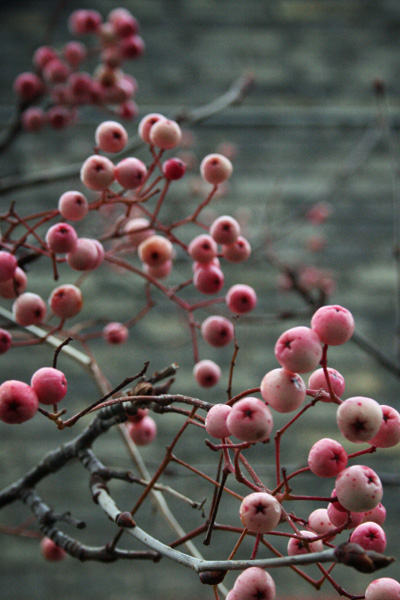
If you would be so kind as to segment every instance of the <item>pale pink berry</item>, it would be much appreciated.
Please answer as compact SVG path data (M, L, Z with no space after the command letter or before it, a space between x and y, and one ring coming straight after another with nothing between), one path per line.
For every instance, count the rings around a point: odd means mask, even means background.
M81 193L77 191L68 191L61 195L58 204L58 210L63 218L73 221L80 221L86 216L89 210L88 202L85 196Z
M35 293L25 292L18 297L14 302L12 307L15 320L20 326L28 326L42 323L46 314L46 305L41 297Z
M329 388L328 385L323 368L319 368L310 375L308 382L308 387L313 390L318 390L322 389L327 392L329 392ZM345 387L345 381L343 376L334 368L328 367L327 370L329 374L329 378L332 389L334 393L339 397L344 393ZM323 399L324 402L329 402L329 399Z
M98 31L100 26L102 22L102 17L100 13L95 10L78 9L73 12L70 16L68 22L69 29L71 33L79 35L90 33L94 33Z
M275 600L276 594L276 589L274 580L268 572L258 567L251 567L244 570L235 581L233 592L236 593L238 600Z
M38 107L29 107L22 113L21 118L21 122L22 126L25 131L34 132L41 130L45 124L46 118L44 111Z
M51 562L57 562L62 560L65 558L66 554L65 550L59 546L57 546L49 537L44 537L41 541L40 545L41 553L45 559Z
M221 368L213 360L203 359L196 363L193 369L193 373L194 377L198 384L202 387L207 388L212 387L217 384L221 377Z
M134 59L140 57L144 53L145 47L144 41L141 36L137 35L131 35L133 36L126 37L121 40L120 49L122 57L126 59Z
M233 244L237 239L241 233L239 224L237 220L230 216L225 215L218 218L214 221L210 227L209 233L217 243L222 244Z
M308 519L308 525L313 531L319 535L322 535L327 533L331 530L335 528L329 517L328 512L326 508L315 509L309 516Z
M226 600L240 600L238 594L236 593L234 589L231 589L226 597Z
M164 177L168 180L177 180L181 179L184 175L186 170L186 165L181 159L177 158L170 158L164 162L162 166L162 170Z
M129 157L124 159L117 164L115 169L116 179L121 186L126 189L135 189L144 183L147 175L147 169L144 163L138 159L133 157Z
M365 592L365 600L400 600L400 584L395 579L387 577L377 579L370 583Z
M242 399L234 404L227 420L227 425L232 434L242 441L252 442L263 441L267 439L271 432L273 427L273 421L271 413L269 409L264 402L254 397L249 396Z
M374 446L382 448L388 448L397 445L400 441L400 413L392 407L387 405L381 405L383 417L380 427L377 434L373 438L368 440L368 443Z
M97 155L92 155L83 163L80 174L81 180L85 186L92 190L99 191L106 190L111 185L115 178L115 168L112 162L108 158Z
M315 369L319 363L322 357L322 344L318 336L312 329L302 326L298 326L285 331L278 339L275 346L275 355L279 363L285 368L290 371L298 373L304 373Z
M0 282L0 296L6 299L11 299L15 298L19 295L24 292L27 286L27 278L25 272L19 267L17 267L14 274L13 278L8 280L4 282Z
M311 320L311 327L318 335L323 343L334 346L343 344L349 340L353 334L354 330L354 319L350 311L343 307L338 305L330 305L319 308L314 314Z
M43 93L44 87L42 80L35 74L31 72L24 72L16 77L13 85L13 89L20 98L27 101L31 101L33 100Z
M214 294L219 292L222 288L224 284L224 276L222 270L217 266L210 264L206 264L195 271L193 278L193 283L197 290L205 294Z
M221 267L220 262L218 258L214 257L211 261L207 262L200 262L194 261L192 267L193 273L194 273L199 269L209 266L213 265L219 268Z
M121 344L126 342L129 336L129 331L126 326L121 323L117 322L112 322L108 324L103 328L103 338L110 344Z
M383 415L382 408L374 399L358 396L347 399L340 404L337 410L337 423L340 430L344 437L349 440L356 443L361 443L371 440L378 432L382 423Z
M154 235L154 229L149 228L150 222L147 218L138 217L137 218L133 218L126 222L123 228L124 233L127 234L127 238L129 242L132 246L137 246L146 239Z
M128 432L132 440L139 446L143 445L147 445L151 443L155 438L157 433L157 429L156 424L153 418L149 416L146 416L138 422L130 422L127 424Z
M169 240L159 235L154 235L149 237L140 244L138 248L138 254L141 261L152 267L159 266L172 258L173 250L173 246Z
M228 309L235 314L244 314L253 310L257 303L257 298L256 293L252 287L245 284L236 284L229 289L226 295L225 299Z
M80 289L71 284L65 284L54 289L50 295L49 302L50 307L54 314L55 314L62 319L70 318L78 314L81 310L83 306L83 298Z
M167 119L162 115L158 113L151 113L142 118L139 124L138 129L138 133L142 140L149 144L151 143L149 135L150 131L154 124L161 120Z
M0 387L0 420L8 424L19 424L32 418L36 413L39 405L37 396L33 389L26 383L16 380L7 380Z
M209 263L216 257L218 252L218 248L216 243L212 237L207 234L201 234L192 239L188 247L188 252L192 259L200 263Z
M82 271L92 270L98 267L100 257L99 254L99 248L94 240L86 238L78 238L74 249L67 254L67 263L73 270Z
M306 389L304 381L297 373L293 373L283 368L278 368L270 371L263 377L260 387L261 394L266 403L279 413L287 413L298 409L305 399L306 393Z
M4 251L0 251L0 283L6 282L10 280L14 277L15 272L18 265L16 257L8 252Z
M166 150L174 148L179 145L182 135L180 127L175 121L167 119L161 119L154 124L150 129L149 137L151 144L156 146L161 149Z
M316 442L312 447L308 456L308 465L312 473L320 477L326 478L335 476L347 466L348 458L347 453L339 442L329 438L323 438Z
M251 532L258 533L266 533L273 530L280 521L281 515L281 505L277 499L269 493L263 492L255 492L245 497L242 502L240 508L239 513L242 524Z
M73 251L77 244L78 236L74 228L70 225L66 223L58 223L49 228L46 235L46 242L51 250L55 253L67 253Z
M334 527L343 527L347 523L345 528L350 530L355 528L362 522L363 514L362 512L346 511L347 510L342 511L337 508L337 503L329 503L327 510L327 514Z
M236 263L244 262L250 257L251 253L251 247L247 239L240 235L233 244L223 245L222 250L222 254L225 259L229 262Z
M206 418L205 427L208 434L216 438L224 438L229 437L231 433L227 425L227 419L233 407L225 404L215 404L208 412Z
M49 367L44 367L37 370L33 375L31 379L31 386L35 391L40 403L48 405L51 404L56 404L63 399L67 392L67 381L63 372L55 368Z
M105 152L114 153L120 152L125 147L128 140L128 135L126 129L116 121L103 121L97 128L95 132L95 142L98 147Z
M0 328L0 354L4 354L5 353L10 349L12 342L12 337L10 333L6 330L2 328Z
M305 530L300 530L300 534L305 541L295 538L290 538L287 548L287 554L290 556L306 554L310 552L319 552L323 550L323 544L322 540L312 541L317 535L316 533Z
M386 519L386 509L380 502L378 505L369 511L365 512L362 519L362 522L370 522L372 521L382 526Z
M335 487L338 499L341 505L348 510L358 512L363 512L371 510L381 502L383 493L382 484L376 473L369 467L362 465L354 465L343 470L336 478Z
M218 185L226 181L231 176L233 168L230 160L221 154L211 154L204 157L200 165L200 172L203 179L207 182L214 185Z
M350 537L350 542L353 543L358 544L366 550L371 550L379 553L383 553L386 547L386 536L384 531L381 526L373 522L365 522L356 527Z
M234 328L232 323L227 319L221 316L210 316L201 324L201 333L204 340L213 347L222 347L227 345L234 339Z
M163 279L167 277L171 272L173 267L173 263L170 259L159 265L153 266L147 265L149 264L144 263L143 267L145 272L157 279Z

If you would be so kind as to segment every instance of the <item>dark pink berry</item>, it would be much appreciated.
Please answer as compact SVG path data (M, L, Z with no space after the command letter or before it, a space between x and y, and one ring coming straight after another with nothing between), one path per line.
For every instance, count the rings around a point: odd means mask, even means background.
M181 179L184 175L186 170L186 166L184 162L178 158L170 158L163 163L162 168L163 174L166 179L171 180L177 180Z
M103 332L103 338L110 344L121 344L126 342L129 336L129 332L126 326L121 323L117 322L111 322L104 327Z
M193 283L197 290L205 294L214 294L219 292L222 288L224 284L224 276L222 270L218 267L214 265L210 264L197 269L194 274L193 279Z
M234 334L234 328L232 323L227 319L221 316L210 316L201 324L201 333L205 341L212 346L217 347L222 347L227 345L233 340Z
M37 370L33 375L31 381L31 386L35 391L40 403L48 405L52 404L56 404L63 399L67 392L67 381L63 372L55 368L49 367L44 367Z
M221 369L213 360L204 359L198 362L197 362L193 370L193 374L197 382L201 387L208 388L215 386L218 382L221 376Z
M74 228L70 225L66 223L59 223L49 228L46 235L46 242L51 250L56 253L67 253L73 251L77 244L78 236Z
M253 310L257 303L257 298L256 293L252 287L244 284L236 284L229 289L226 295L225 299L228 309L235 314L244 314Z
M157 427L155 422L153 418L149 416L145 416L138 422L131 422L127 423L128 432L132 440L139 446L143 445L147 445L151 443L155 438L157 433Z
M10 349L12 342L12 337L10 333L7 330L0 328L0 354L4 354L5 353Z
M57 546L49 537L44 537L41 541L40 545L41 553L45 559L51 562L57 562L62 560L65 558L66 554L65 550L59 546Z
M8 252L4 251L0 251L0 283L7 282L13 278L18 265L16 257L12 254Z
M216 219L212 224L209 230L210 234L217 243L222 244L233 244L238 238L241 232L240 230L240 226L237 220L230 216L225 215Z
M38 409L38 399L36 394L32 388L26 383L16 380L7 380L0 387L0 420L8 424L19 424L32 418L36 413Z

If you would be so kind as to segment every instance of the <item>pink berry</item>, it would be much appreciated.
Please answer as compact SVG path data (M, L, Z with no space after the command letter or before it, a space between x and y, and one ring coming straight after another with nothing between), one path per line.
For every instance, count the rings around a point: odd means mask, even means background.
M171 273L173 265L172 260L168 260L163 263L159 265L155 266L150 266L145 263L143 267L146 273L157 279L163 279L167 277Z
M224 276L222 271L219 267L209 264L197 269L194 274L193 279L193 283L197 290L205 294L214 294L219 292L222 288L224 284Z
M240 234L240 226L236 219L230 216L221 216L214 221L210 227L209 233L217 243L222 244L232 244L236 241Z
M83 163L80 174L82 183L90 189L97 191L106 190L111 185L115 178L115 168L112 162L108 158L97 155L92 155Z
M362 519L362 522L368 522L372 521L382 526L386 519L386 509L380 502L378 505L369 511L365 512Z
M99 148L105 152L114 153L120 152L125 147L128 140L128 135L126 129L116 121L103 121L97 128L95 134L95 141Z
M46 82L53 85L58 84L65 83L70 75L71 73L71 69L65 62L58 58L52 60L46 64L43 70L43 75Z
M337 508L336 503L330 503L327 509L327 514L334 527L342 527L349 521L347 525L346 524L346 529L353 529L358 526L362 522L363 514L362 512L346 511L347 510L342 511Z
M269 409L264 402L254 397L245 397L234 404L227 420L227 425L232 434L240 440L250 442L264 441L271 433L273 426L273 421L271 413Z
M126 342L129 336L129 332L126 326L121 323L117 322L111 322L104 327L103 332L103 338L110 344L121 344Z
M150 409L146 408L137 408L137 412L135 414L129 415L128 416L128 421L136 423L140 422L144 417L148 415Z
M386 547L386 536L384 531L381 526L373 522L365 522L356 527L350 537L350 542L353 543L358 544L366 550L372 550L379 553L383 553Z
M149 237L140 244L138 248L138 254L141 261L152 267L159 266L172 258L173 250L171 242L167 239L158 235L154 235Z
M72 119L72 114L69 109L63 106L54 106L48 110L47 115L47 119L49 124L51 128L58 130L64 129L66 127L71 123Z
M150 131L154 124L161 120L165 120L164 116L158 113L151 113L142 118L139 124L138 129L138 133L142 140L151 145L150 136L149 138Z
M184 175L186 170L186 166L184 162L178 158L170 158L163 163L162 168L163 173L164 177L168 180L177 180L181 179Z
M322 345L318 336L312 329L302 326L298 326L285 331L278 339L275 346L275 355L279 363L285 368L290 371L298 373L304 373L315 369L319 363L322 357Z
M41 108L37 107L30 107L25 110L22 114L22 125L23 129L27 131L34 132L41 130L44 125L46 121L45 113Z
M128 100L119 105L117 109L117 114L121 119L132 120L136 118L139 112L138 105L132 100Z
M33 64L39 71L43 69L47 63L54 59L59 58L57 52L53 47L49 46L41 46L33 53Z
M244 284L236 284L229 289L226 295L225 299L228 309L235 314L244 314L251 311L255 308L257 301L256 293L252 287Z
M69 266L74 270L81 271L94 270L100 265L104 257L104 251L102 245L96 240L85 238L78 238L75 248L67 254L67 261Z
M57 546L49 537L44 537L41 541L40 546L41 552L44 558L49 561L53 562L57 562L62 560L65 558L66 554L65 550L59 546Z
M299 555L306 554L310 552L319 552L323 550L323 544L322 540L318 540L312 543L313 538L317 537L316 533L305 530L300 530L300 534L304 539L304 541L296 538L290 538L287 548L287 552L289 556Z
M127 424L128 432L131 438L138 446L150 444L156 436L157 432L156 424L152 417L146 416L138 422L130 422Z
M306 388L303 379L297 374L282 368L278 368L268 372L262 379L260 387L261 394L266 403L279 413L287 413L298 409L304 400L306 395Z
M333 529L335 527L329 519L328 512L326 508L315 509L309 516L308 519L308 525L313 531L319 535L322 535Z
M67 392L67 381L63 372L55 368L49 367L44 367L37 370L33 375L31 381L31 386L35 391L40 403L48 405L52 404L56 404L63 399Z
M182 134L179 125L174 121L167 119L161 119L152 126L150 130L149 136L151 144L156 146L161 149L166 150L174 148L180 144Z
M381 405L383 417L380 427L377 434L373 438L368 440L368 443L374 446L382 448L388 448L397 445L400 441L400 413L392 407L387 405Z
M218 248L216 243L210 235L206 234L201 234L193 238L188 247L188 252L192 259L200 263L209 263L216 257L218 252Z
M344 307L337 305L325 306L318 309L314 314L311 320L311 327L318 335L324 344L333 345L340 345L348 341L351 337L354 331L354 319L351 313Z
M257 599L266 600L275 600L276 594L276 589L274 581L270 574L266 571L258 567L251 567L244 570L238 577L235 582L233 590L239 600L253 600Z
M112 24L117 35L121 37L127 37L131 35L137 34L139 30L139 24L137 20L129 11L123 8L118 8L111 11L108 16L108 22Z
M42 80L35 74L31 72L24 72L17 76L14 82L13 86L14 90L18 96L22 99L27 101L31 101L35 99L43 93L44 88Z
M0 387L0 420L8 424L19 424L32 418L36 413L38 409L38 399L36 394L32 388L26 383L16 380L7 380Z
M194 377L197 382L201 387L208 388L212 387L216 385L220 379L221 375L221 370L219 366L212 360L205 359L196 363L194 367L193 372Z
M145 47L144 41L141 36L137 35L131 35L133 36L126 37L121 40L120 49L123 58L128 59L135 59L139 57L144 53Z
M11 299L15 298L23 292L24 292L27 286L27 278L25 272L19 267L17 267L14 274L14 277L4 282L0 282L0 296L6 299Z
M236 593L234 589L231 589L226 597L226 600L240 600L238 594Z
M94 10L78 9L71 14L69 18L68 25L71 33L79 35L90 33L94 33L98 31L100 26L102 22L102 18L99 12Z
M63 48L63 54L64 58L71 67L77 68L84 61L87 56L87 50L84 44L80 42L76 41L69 41Z
M55 253L67 253L73 251L77 244L78 236L74 228L70 225L66 223L59 223L49 228L46 235L46 241L50 249Z
M210 316L201 324L201 333L204 340L213 347L222 347L227 345L234 339L234 328L232 323L226 318L219 316Z
M46 306L43 300L39 295L29 292L25 292L16 299L13 304L13 312L15 320L20 326L27 326L42 323L46 314Z
M138 159L133 157L125 158L117 164L115 172L118 183L125 189L135 189L144 183L147 175L147 169L143 162Z
M251 247L248 241L243 236L239 236L234 243L230 244L224 245L222 249L222 254L225 259L230 262L234 263L238 263L246 261L250 257L251 253Z
M0 328L0 354L4 354L5 353L10 349L12 342L12 337L10 333L6 330L2 328Z
M3 283L13 279L16 270L18 265L16 257L8 252L4 251L0 251L0 283Z
M394 579L385 577L383 578L377 579L370 583L366 590L365 595L365 600L400 600L400 584Z
M337 423L340 430L344 437L349 440L356 443L366 442L372 439L378 432L382 423L383 415L382 408L374 399L358 396L347 399L340 404L337 410Z
M329 388L328 386L323 367L315 371L310 375L308 383L308 387L313 390L318 390L322 389L327 392L329 392ZM335 369L328 367L327 370L329 374L329 378L333 392L339 397L344 393L345 387L345 381L343 376ZM329 402L330 400L328 399L322 401Z
M250 532L259 533L266 533L273 530L280 521L281 515L281 505L277 499L269 493L263 492L255 492L245 497L241 504L239 512L242 523Z
M375 472L369 467L362 465L353 465L340 472L336 479L335 486L338 499L341 505L348 510L356 512L364 512L372 509L379 504L382 498L383 492L381 481Z
M214 185L218 185L226 181L231 176L233 168L230 160L221 154L211 154L204 157L200 165L200 172L202 177L205 181Z
M127 221L123 228L124 233L127 234L127 238L130 244L135 247L139 245L143 241L148 238L154 235L154 230L149 228L150 222L147 218L137 217Z
M49 302L50 307L54 314L55 314L62 319L70 318L78 314L81 310L83 306L83 298L80 289L71 284L65 284L54 289L50 295Z
M81 193L77 191L67 191L59 198L58 209L63 218L73 221L80 221L86 216L89 210L88 202L85 196Z
M213 437L222 439L223 438L229 437L231 433L227 425L227 419L233 407L225 404L216 404L208 411L206 419L205 426L207 433Z
M329 438L323 438L316 442L312 447L308 456L308 465L312 473L320 477L333 477L347 467L348 457L346 452L339 442Z

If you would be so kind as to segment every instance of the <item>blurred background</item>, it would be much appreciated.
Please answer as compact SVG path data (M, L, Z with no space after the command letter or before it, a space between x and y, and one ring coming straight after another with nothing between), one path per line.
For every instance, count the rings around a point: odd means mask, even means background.
M140 117L154 111L169 115L201 106L222 95L239 76L252 73L256 82L240 106L232 107L201 123L187 127L182 155L194 167L171 191L164 215L166 220L188 214L207 193L198 178L198 164L204 155L218 150L231 153L235 173L225 191L214 201L205 218L226 214L236 215L253 247L252 258L244 265L225 265L226 289L237 282L253 285L259 297L256 312L236 323L239 349L233 380L233 393L258 385L265 372L277 366L272 349L278 336L286 327L309 324L311 309L301 296L286 289L287 281L273 262L292 265L313 297L325 293L328 301L350 308L356 320L357 341L330 350L330 363L347 379L345 397L362 394L399 409L398 324L397 222L399 207L398 153L400 49L400 4L394 0L127 0L123 5L137 17L146 46L144 57L126 64L125 70L137 79L139 118L125 124L130 135L135 135ZM57 565L43 561L36 540L0 534L1 598L40 600L56 596L60 600L143 600L150 597L207 599L211 594L192 573L163 559L156 567L148 563L82 564L70 558ZM181 367L173 390L215 402L224 401L232 347L217 351L200 342L200 358L212 358L226 368L221 383L210 391L199 390L193 381L191 343L181 315L154 293L157 307L135 327L126 346L111 348L100 342L91 346L112 385L137 372L148 359L151 372L176 361ZM18 0L0 4L2 85L0 89L0 122L3 130L14 114L15 102L12 85L17 74L31 69L32 52L44 41L51 25L51 43L60 48L70 37L66 25L69 14L81 6L77 1ZM94 130L105 114L92 108L82 110L78 125L61 131L50 130L19 136L1 157L0 176L5 180L84 161L92 151ZM0 424L0 487L9 484L31 467L47 450L75 435L73 431L59 432L39 417L17 428ZM79 465L72 465L40 486L41 495L60 511L69 510L89 524L81 538L86 544L101 545L111 538L113 529L91 501L87 482ZM127 319L145 305L142 284L104 266L84 283L86 317ZM289 467L304 465L310 446L323 435L341 440L336 427L334 406L317 405L303 423L299 422L283 444L283 459ZM376 469L386 484L383 502L388 511L387 554L399 556L399 447L368 457L366 463ZM0 195L2 213L14 199L21 213L56 207L60 194L69 189L84 190L77 176L51 185L38 185ZM0 378L30 379L32 371L52 361L51 348L33 351L18 349L1 357ZM63 357L59 365L68 377L70 414L98 398L96 387L78 366ZM217 464L196 429L177 449L177 454L214 477ZM291 572L275 570L278 598L335 597L328 587L317 593ZM211 498L211 489L177 467L170 468L163 479L197 501ZM156 416L159 432L157 443L142 450L151 473L181 420ZM94 448L108 465L132 468L118 433L110 432ZM141 515L143 526L167 541L175 538L161 517L148 505ZM266 482L273 478L273 444L248 453ZM337 580L360 595L375 577L336 568ZM47 298L55 284L47 276L46 265L32 265L32 290ZM172 509L187 530L202 522L202 514L168 497ZM206 557L227 556L236 541L217 533L209 549L196 542ZM0 524L15 527L28 516L23 506L13 506L1 512ZM120 483L113 488L121 508L129 509L139 491ZM305 476L299 485L298 494L318 486L318 493L329 495L332 483ZM171 283L177 283L191 276L191 263L178 254ZM106 0L94 0L83 7L96 9L104 16L119 4ZM221 508L225 521L237 521L237 504L225 499ZM381 576L400 577L397 562ZM315 205L326 211L327 219L315 217ZM288 420L282 415L274 415L277 429ZM297 514L307 516L308 506L295 507ZM135 155L148 162L144 148ZM343 444L349 452L357 450L352 443ZM282 313L295 317L282 321ZM228 589L235 577L227 576ZM97 226L105 227L106 217Z

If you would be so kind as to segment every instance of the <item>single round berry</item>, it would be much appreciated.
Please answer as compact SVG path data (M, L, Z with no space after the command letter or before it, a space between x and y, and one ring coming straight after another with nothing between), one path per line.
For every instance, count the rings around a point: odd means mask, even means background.
M12 254L8 252L4 251L0 251L0 283L7 282L13 278L17 267L18 267L18 263L16 257Z
M223 245L222 250L222 254L225 259L229 262L236 263L244 262L250 257L251 253L251 247L247 239L242 236L239 236L234 243L225 245Z
M41 108L37 107L29 107L22 113L21 118L21 122L22 126L25 131L33 132L40 131L46 123L46 117L44 112Z
M120 37L128 37L132 35L137 34L139 30L139 24L137 20L130 12L130 11L123 8L116 8L111 11L108 15L108 21L113 27L116 33Z
M17 267L14 274L13 278L8 280L4 282L0 282L0 296L6 299L14 299L19 295L24 292L27 286L27 278L25 272L19 267Z
M266 403L279 413L287 413L298 409L304 400L306 395L306 388L303 379L297 374L282 368L278 368L268 372L262 379L260 387L261 394Z
M137 35L133 35L128 37L122 38L120 46L121 54L124 58L129 60L138 58L144 53L145 47L144 41L141 36Z
M204 340L213 347L222 347L227 345L234 339L234 328L232 323L226 318L219 316L210 316L201 324L201 333Z
M63 129L72 123L72 114L69 109L63 106L52 106L47 112L47 120L51 128L58 130Z
M179 145L182 135L179 125L174 121L167 119L161 119L154 124L150 129L149 137L151 144L156 146L161 149L166 150L174 148Z
M242 441L252 442L265 441L271 433L273 426L273 421L271 413L269 409L264 402L254 397L245 397L234 404L227 420L227 425L232 434Z
M58 204L58 210L63 218L73 221L80 221L86 216L89 210L88 202L85 196L81 193L77 191L68 191L61 195Z
M318 336L312 329L302 326L298 326L285 331L278 339L275 346L275 355L279 363L285 368L290 371L298 373L304 373L315 369L319 363L322 357L322 344Z
M317 537L316 533L305 530L300 530L300 535L302 536L303 540L294 537L290 538L287 548L287 552L289 556L293 556L297 555L306 554L310 552L319 552L323 550L323 544L322 540L318 540L313 543L313 538Z
M372 438L368 440L368 443L374 446L382 448L388 448L397 445L400 441L400 415L398 411L392 407L387 405L381 405L383 417L378 433Z
M221 369L213 360L204 359L196 363L194 367L193 372L194 377L197 382L201 387L208 388L212 387L216 385L220 379L221 375Z
M81 310L83 306L83 299L82 294L79 288L71 284L65 284L54 289L50 295L49 302L50 307L54 314L55 314L62 319L70 318L78 314Z
M97 191L102 191L107 189L111 185L115 178L115 168L112 162L108 158L97 155L92 155L83 163L80 174L82 183L90 189Z
M67 253L73 251L77 244L78 236L74 228L70 225L66 223L58 223L49 228L46 235L46 242L51 250L55 253Z
M205 294L209 294L209 295L218 293L222 288L224 284L224 276L222 270L217 266L210 264L205 265L195 271L193 278L193 283L197 290Z
M229 289L226 295L225 299L228 309L235 314L244 314L253 310L257 303L257 298L256 293L252 287L244 284L236 284Z
M319 508L321 509L316 509L309 515L308 520L308 525L313 531L319 535L322 535L327 533L336 527L332 523L329 518L328 512L326 508Z
M379 553L383 553L386 547L386 536L384 531L381 526L373 522L365 522L356 527L350 537L350 542L359 545L366 550L371 550Z
M318 390L322 389L329 393L329 387L325 375L324 369L320 368L315 371L310 375L308 383L308 387L313 390ZM328 367L327 369L331 386L334 393L339 397L344 393L345 387L345 381L343 376L335 369ZM323 401L327 402L331 401L328 399L323 399Z
M170 158L164 162L162 166L162 170L164 177L168 180L177 180L181 179L184 175L186 171L186 166L184 162L178 158Z
M75 248L67 254L67 264L73 269L79 271L87 271L96 269L100 265L104 258L104 250L101 244L98 240L86 238L78 238Z
M169 240L159 235L154 235L149 237L140 244L138 248L138 254L141 261L152 267L159 266L172 258L173 250L173 246Z
M16 94L22 99L29 102L35 99L43 93L44 87L42 80L35 74L31 72L24 72L17 76L14 82L13 87Z
M63 372L55 368L49 367L44 367L37 370L33 375L31 381L31 386L35 391L40 403L48 405L52 404L56 404L63 399L67 392L67 381Z
M121 323L117 322L111 322L104 327L103 332L103 338L110 344L121 344L126 342L129 336L129 331L126 326Z
M12 307L15 320L20 326L28 326L42 323L46 314L46 306L43 300L39 295L29 292L25 292L18 297L14 302Z
M95 132L95 140L96 144L102 151L112 153L120 152L125 147L128 140L128 135L126 129L116 121L103 121L97 128Z
M76 68L84 61L88 54L86 46L82 43L77 41L70 41L64 45L62 52L63 56L66 61L71 67Z
M200 172L203 179L207 182L214 185L218 185L226 181L231 176L233 168L230 160L221 154L211 154L204 157L200 165Z
M135 189L144 183L147 175L147 169L143 162L136 158L133 157L129 157L119 162L116 166L115 172L116 174L116 179L121 186L126 189Z
M225 215L218 218L214 221L210 227L209 233L217 243L222 244L233 244L238 238L241 232L240 230L240 226L237 220L230 216Z
M20 424L32 418L36 413L39 405L37 396L34 390L26 383L16 380L9 380L0 385L0 420L8 424Z
M95 10L77 9L71 13L68 21L68 25L69 29L72 34L80 35L90 33L96 33L99 29L102 22L102 17L100 13Z
M365 592L365 600L399 600L400 596L400 583L395 580L395 579L387 577L377 579L370 583Z
M386 519L386 509L380 502L376 507L364 513L362 520L362 522L370 522L372 521L382 526Z
M319 308L314 314L311 320L311 327L318 335L323 343L334 346L343 344L349 340L353 334L354 330L354 319L350 311L343 307L338 305L331 305Z
M6 330L2 328L0 328L0 354L4 354L5 353L10 349L12 342L12 337L10 333Z
M130 422L127 424L128 432L132 440L139 446L143 445L147 445L151 443L155 438L157 433L157 429L156 424L153 418L149 416L146 416L138 422Z
M66 554L65 550L59 546L57 546L49 537L44 537L41 541L40 545L41 553L45 559L51 562L57 562L62 560L65 558Z
M237 595L232 598L240 600L275 600L276 594L276 589L274 580L268 572L258 567L251 567L244 570L237 578L234 585L233 592Z
M133 414L127 415L128 419L128 421L132 422L137 423L142 420L145 416L147 416L149 412L149 408L137 408L137 410L135 414Z
M337 508L337 503L330 503L327 509L327 514L334 527L338 527L348 529L348 530L353 529L358 526L362 522L363 514L362 512L346 511L347 510L342 511Z
M381 502L383 493L382 484L376 473L369 467L362 465L353 465L340 472L336 479L335 488L339 502L342 506L348 510L356 512L363 512L371 510Z
M347 465L348 457L346 452L339 442L329 438L323 438L315 443L310 450L308 457L308 465L312 473L320 477L327 478L337 476Z
M188 247L188 252L192 259L200 263L209 263L216 257L218 252L218 248L216 243L210 235L206 234L201 234L193 238Z
M227 425L227 419L233 407L225 404L215 404L208 412L206 418L205 427L208 434L216 438L224 438L229 437L231 433Z
M33 55L33 63L36 68L40 71L52 60L58 58L57 51L53 47L49 46L41 46L36 49Z
M383 414L381 406L375 400L365 397L358 396L347 399L340 404L337 410L337 423L340 430L344 437L349 440L356 443L366 442L372 439L378 432L382 424Z
M242 523L250 532L257 533L266 533L273 530L279 522L281 517L281 506L278 500L270 494L265 492L255 492L245 497L241 504L239 512Z

